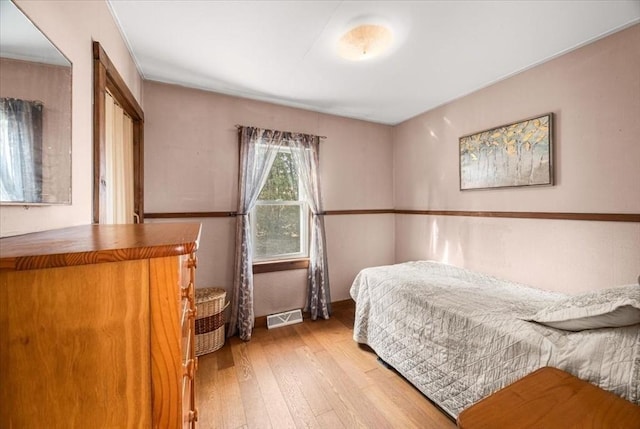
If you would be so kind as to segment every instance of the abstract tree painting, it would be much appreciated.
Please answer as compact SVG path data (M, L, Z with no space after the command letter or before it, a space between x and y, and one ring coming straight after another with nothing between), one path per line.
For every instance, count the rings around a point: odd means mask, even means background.
M460 159L460 190L538 185L553 185L552 154L552 113L544 115L462 137L459 141Z

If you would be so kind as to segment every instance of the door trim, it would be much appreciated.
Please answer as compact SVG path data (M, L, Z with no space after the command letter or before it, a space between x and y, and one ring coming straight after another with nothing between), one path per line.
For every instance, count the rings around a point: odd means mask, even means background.
M94 116L93 141L93 205L92 222L97 224L103 222L106 216L106 184L105 180L106 166L105 148L106 146L105 95L108 90L114 99L132 119L133 123L134 211L139 218L140 223L144 222L144 170L143 166L144 134L144 112L98 41L93 41L94 103L93 112Z

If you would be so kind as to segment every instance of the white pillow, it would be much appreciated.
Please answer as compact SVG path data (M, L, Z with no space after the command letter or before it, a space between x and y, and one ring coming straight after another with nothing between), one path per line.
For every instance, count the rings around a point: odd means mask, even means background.
M612 327L619 327L640 324L640 287L636 285L629 285L591 292L561 300L541 310L531 317L522 320L537 322L554 328L571 331Z

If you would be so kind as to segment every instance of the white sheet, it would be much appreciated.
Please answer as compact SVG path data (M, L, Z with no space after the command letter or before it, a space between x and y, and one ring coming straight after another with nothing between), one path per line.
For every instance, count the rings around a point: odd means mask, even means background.
M430 261L420 261L365 269L356 276L350 292L357 305L353 339L369 346L427 396L455 418L464 409L486 396L543 366L557 367L640 405L640 325L575 332L562 331L517 319L533 314L545 306L567 296L536 289L459 268Z

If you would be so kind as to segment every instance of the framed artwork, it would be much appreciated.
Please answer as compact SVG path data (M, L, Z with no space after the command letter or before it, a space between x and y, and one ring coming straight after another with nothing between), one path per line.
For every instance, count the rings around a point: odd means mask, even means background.
M552 148L553 113L543 115L461 137L459 141L459 152L460 190L549 185L553 185Z

